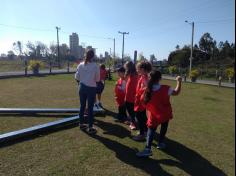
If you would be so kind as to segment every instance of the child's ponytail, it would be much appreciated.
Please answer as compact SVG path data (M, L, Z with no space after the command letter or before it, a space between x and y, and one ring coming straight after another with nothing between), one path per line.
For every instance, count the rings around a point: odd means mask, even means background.
M151 100L152 94L153 85L157 83L159 83L159 82L161 79L161 72L159 71L152 71L150 74L150 80L148 81L147 88L145 92L144 99L145 104L146 104Z
M94 57L94 51L92 50L88 50L86 53L85 59L85 63L84 61L85 65L90 62L91 62L93 57Z

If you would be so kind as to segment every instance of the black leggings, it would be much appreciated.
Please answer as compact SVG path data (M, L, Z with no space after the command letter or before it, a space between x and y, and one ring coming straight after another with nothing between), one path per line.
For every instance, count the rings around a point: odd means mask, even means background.
M146 126L147 120L146 111L139 111L137 112L136 113L136 119L137 117L140 133L140 135L143 135L146 131L147 133L147 124Z
M168 127L168 125L169 121L166 122L161 124L161 128L158 141L159 144L164 142L165 137ZM151 148L151 147L153 140L155 132L157 128L148 128L147 137L146 146L147 148Z
M134 107L134 103L126 102L126 106L128 113L131 118L131 122L134 123L135 123L135 116Z
M123 121L127 120L126 108L125 104L118 107L118 120Z

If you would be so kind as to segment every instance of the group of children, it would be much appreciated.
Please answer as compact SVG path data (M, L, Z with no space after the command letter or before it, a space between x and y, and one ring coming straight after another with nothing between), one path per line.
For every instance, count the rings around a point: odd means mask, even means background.
M151 146L155 132L158 126L161 125L161 128L157 148L161 149L165 148L164 138L167 131L169 120L173 118L171 105L170 100L170 96L173 95L174 96L179 94L181 90L181 84L182 80L179 76L176 78L177 82L176 88L174 89L166 85L160 85L161 76L162 76L160 71L152 71L152 67L151 63L144 61L139 63L135 65L132 61L125 63L124 67L119 68L117 71L119 78L116 84L115 89L115 97L118 107L118 120L123 123L128 124L131 130L139 129L139 134L132 138L137 141L142 141L146 139L146 146L144 150L137 153L137 156L142 157L147 157L152 155ZM126 112L128 112L129 118L127 116Z

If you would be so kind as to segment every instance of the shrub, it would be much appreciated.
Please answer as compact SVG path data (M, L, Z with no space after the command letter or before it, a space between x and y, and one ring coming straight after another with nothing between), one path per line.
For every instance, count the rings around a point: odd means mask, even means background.
M170 74L174 74L177 73L177 67L175 66L169 66L168 69Z
M225 72L226 76L230 79L234 78L235 72L233 68L229 68L225 70Z
M39 69L44 67L44 63L42 61L34 60L30 60L29 62L28 69L32 70L34 73L38 73Z
M193 82L196 81L196 80L199 75L199 71L196 69L195 69L191 71L189 77L190 75L190 77Z

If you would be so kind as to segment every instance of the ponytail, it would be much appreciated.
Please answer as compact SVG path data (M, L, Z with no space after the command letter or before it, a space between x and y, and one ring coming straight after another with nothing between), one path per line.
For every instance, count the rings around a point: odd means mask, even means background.
M92 50L88 50L86 53L85 59L85 63L84 61L85 65L90 62L91 62L91 61L94 56L94 51Z
M152 94L153 85L157 83L159 83L159 82L161 79L161 72L159 71L152 71L150 74L150 80L148 81L147 88L145 92L144 99L145 104L146 104L151 100Z

